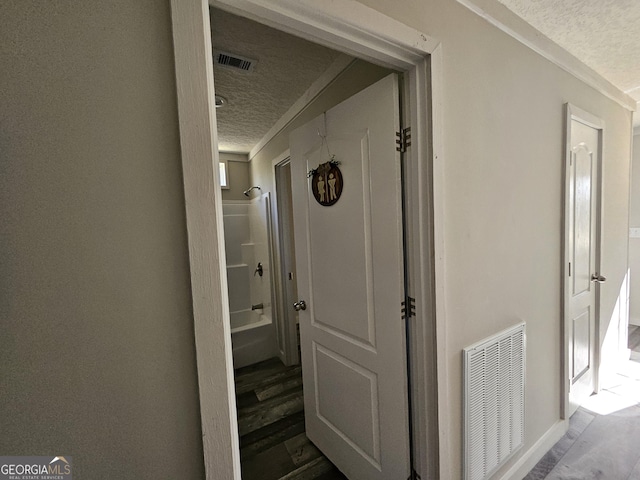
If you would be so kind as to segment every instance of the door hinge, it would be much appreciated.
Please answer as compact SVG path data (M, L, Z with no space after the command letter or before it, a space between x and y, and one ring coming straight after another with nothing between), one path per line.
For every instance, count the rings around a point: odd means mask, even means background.
M421 476L414 470L412 468L410 476L409 475L408 480L421 480Z
M396 150L402 153L406 152L407 148L411 146L411 129L412 128L408 127L403 129L396 133Z
M403 321L409 318L415 316L415 299L409 296L408 295L401 304L401 314Z

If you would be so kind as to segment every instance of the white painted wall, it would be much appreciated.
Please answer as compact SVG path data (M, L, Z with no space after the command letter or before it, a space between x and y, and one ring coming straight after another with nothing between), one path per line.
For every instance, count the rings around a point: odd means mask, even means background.
M629 239L629 249L630 285L630 323L636 325L640 325L640 232L637 237L633 237ZM630 219L630 228L640 228L640 129L636 129L636 134L633 138L633 152L631 186Z

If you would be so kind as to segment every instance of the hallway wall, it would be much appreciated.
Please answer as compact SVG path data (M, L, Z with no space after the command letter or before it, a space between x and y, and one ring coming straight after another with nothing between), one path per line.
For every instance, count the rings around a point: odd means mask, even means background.
M610 280L601 288L600 344L604 357L601 380L604 387L625 345L624 330L628 317L627 282L627 244L630 152L629 143L631 113L491 25L456 2L441 0L407 2L393 7L386 0L364 0L366 4L443 42L444 78L445 225L447 337L445 351L448 383L443 386L450 401L440 412L444 435L448 437L448 478L458 478L461 473L461 349L522 320L527 323L526 446L501 472L505 472L561 419L561 368L562 286L561 271L565 116L564 103L571 103L605 120L603 178L602 271ZM286 137L281 134L271 147L262 151L252 161L253 181L268 185L271 178L271 159L286 148Z
M0 377L3 383L0 406L0 451L22 454L70 452L78 464L78 478L165 478L200 479L204 477L180 153L169 4L166 0L88 2L22 0L0 4L0 126L0 272ZM602 286L601 337L613 338L627 313L620 296L627 270L631 114L452 0L361 0L365 4L439 39L443 45L444 102L446 322L444 357L445 383L440 385L448 400L440 409L444 478L461 478L461 349L520 320L527 321L526 446L498 475L502 474L550 430L560 417L561 248L564 103L569 102L605 120L602 272L610 279ZM275 147L259 153L270 160L285 149ZM257 167L251 183L261 181ZM230 472L219 471L220 478L231 478ZM220 420L229 412L220 406Z
M441 430L448 440L442 447L449 455L442 478L461 478L462 390L461 349L522 320L527 323L526 435L524 448L496 475L497 479L560 420L561 324L561 269L564 136L564 104L568 101L604 120L602 272L610 279L602 286L600 340L606 350L615 350L620 319L627 318L625 294L621 294L627 271L627 252L631 113L485 21L453 0L411 0L393 4L384 0L362 0L366 4L443 42L443 98L445 183L445 219L446 345L438 346L445 349L446 384L440 386L449 400L440 410Z
M103 1L0 1L0 315L0 454L5 455L71 455L76 479L203 479L204 473L184 203L169 1L159 0Z

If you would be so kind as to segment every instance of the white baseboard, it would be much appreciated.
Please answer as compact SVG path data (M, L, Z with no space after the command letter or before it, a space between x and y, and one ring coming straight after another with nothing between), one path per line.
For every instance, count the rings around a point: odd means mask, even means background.
M562 438L569 428L569 424L568 420L559 420L528 450L524 453L510 469L499 478L499 480L519 480L526 476L529 472L548 451Z

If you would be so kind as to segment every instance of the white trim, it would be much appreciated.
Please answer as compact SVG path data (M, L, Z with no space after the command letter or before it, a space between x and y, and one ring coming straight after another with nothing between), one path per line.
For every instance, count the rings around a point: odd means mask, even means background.
M444 235L445 229L445 163L443 117L444 80L443 75L443 55L442 48L439 44L431 54L430 70L431 90L430 120L432 133L431 156L431 173L426 165L424 175L432 175L431 193L432 207L432 219L434 283L433 287L436 345L437 385L442 387L436 389L437 394L439 439L439 478L453 478L451 470L453 450L451 443L451 433L445 425L446 420L459 413L459 409L451 400L446 386L450 378L449 361L447 350L446 294L445 256L446 252ZM425 279L424 284L429 284ZM423 255L430 253L425 251Z
M604 127L604 122L598 117L592 114L569 103L566 103L568 119L571 120L575 120L580 122L595 129L602 130Z
M569 420L559 420L529 449L519 458L509 470L499 477L499 480L508 480L518 478L524 478L540 460L565 434L569 429Z
M250 161L247 154L238 152L219 151L219 158L225 157L226 162L247 163ZM236 158L238 157L245 157L243 158ZM231 155L233 157L227 157Z
M400 22L354 0L209 0L212 6L261 22L285 32L301 36L308 40L374 63L383 63L386 67L408 70L421 61L424 55L433 51L438 44L436 40Z
M252 149L248 155L249 160L256 156L268 143L303 111L306 106L310 103L323 91L346 69L353 63L354 58L343 54L336 58L325 72L317 79L313 83L303 94L284 114L270 129L264 136Z
M231 340L222 216L222 205L218 166L217 137L213 85L213 63L208 8L206 0L171 0L171 6L182 163L188 239L192 296L204 462L207 479L224 478L240 479L240 461L235 399Z
M276 248L274 248L276 260L274 264L277 281L276 305L278 318L285 318L281 321L277 320L274 322L276 326L276 331L280 336L280 328L284 330L283 335L284 343L283 348L279 350L279 355L282 362L286 365L293 365L299 363L298 352L298 345L296 325L292 318L288 317L286 313L282 315L286 308L286 294L284 290L286 281L285 277L283 276L282 243L279 218L280 212L278 208L278 183L276 173L276 169L279 165L288 163L290 159L290 150L289 149L274 158L271 163L271 170L273 185L274 199L272 203L274 235Z
M593 88L598 92L630 111L636 111L636 100L623 92L602 76L544 35L513 12L496 0L456 0L462 5L469 9L490 23L575 77Z
M437 405L437 409L415 409L416 419L421 423L415 430L438 431L437 439L421 431L426 440L426 449L439 452L436 458L423 458L421 477L426 478L452 478L451 468L452 464L451 433L447 427L447 420L458 411L449 401L449 392L446 386L449 379L448 361L446 348L447 332L445 303L444 182L443 126L442 113L443 86L442 47L437 44L428 59L411 71L405 83L405 90L410 102L428 106L423 109L413 107L405 100L413 140L418 132L431 132L430 142L411 143L406 178L407 198L412 199L419 198L427 200L407 202L407 251L409 265L422 265L422 269L410 269L411 295L416 297L416 315L425 320L416 324L416 340L411 347L417 349L414 362L421 364L419 369L412 368L412 373L421 380L415 384L418 404L427 405ZM423 346L438 345L434 352ZM428 91L419 87L425 84L429 86ZM430 279L424 275L433 275Z
M425 332L437 330L441 336L445 335L446 319L434 316L444 313L443 300L434 289L434 285L443 285L443 270L433 270L432 257L443 261L444 255L439 244L433 244L433 224L444 225L442 199L435 196L442 194L442 185L432 187L432 182L440 181L443 177L430 178L433 155L442 164L442 126L434 124L434 119L440 119L442 66L438 41L354 0L212 0L211 5L243 16L374 63L407 72L412 79L408 102L412 118L422 119L422 124L412 132L412 146L409 150L409 162L413 171L420 173L418 185L409 199L410 204L417 206L421 216L419 234L420 242L413 253L417 266L412 286L423 298L434 299L429 305L440 305L432 313L426 303L416 320ZM190 205L200 200L196 194L200 184L210 185L219 182L215 175L203 173L216 157L215 150L191 152L190 136L203 143L218 142L215 133L215 109L212 102L201 99L201 110L209 109L204 124L214 128L213 134L204 130L188 110L180 113L187 211L194 210L200 212L192 236L198 236L200 230L221 232L222 215L219 204L206 198L204 205ZM210 290L213 283L192 272L192 283L196 329L196 344L213 343L214 347L230 342L229 327L222 325L229 317L220 304L227 303L227 294L219 289ZM446 419L449 405L441 405L443 409L429 426L417 430L425 435L416 438L416 468L423 478L438 478L437 470L440 459L450 459L449 442L439 441L448 434L444 429L437 429L437 418ZM228 349L223 370L198 353L197 357L203 420L226 428L230 419L235 420L235 412L220 409L216 402L219 397L204 384L224 370L226 376L222 383L228 388L232 379L230 349ZM208 478L239 478L237 436L215 452L214 443L230 439L221 432L207 430L203 446ZM208 58L199 64L176 61L179 93L182 89L196 89L199 96L214 95L212 78L207 84L187 83L187 76L212 77L210 39L203 39L201 35L192 37L192 42L204 44ZM445 344L436 345L420 341L414 354L416 368L421 371L414 383L415 388L438 396L437 385L425 370L422 360L436 355L446 365ZM171 0L176 10L184 10L189 17L185 19L174 14L174 31L182 32L190 22L209 25L209 20L202 17L208 11L206 0ZM192 244L190 231L191 262L193 271L203 268L195 262L205 256L205 267L220 273L220 265L224 266L224 257L212 256L209 245L219 246L219 236L208 245L200 238ZM217 308L195 309L198 295L213 297L219 303ZM188 42L176 42L175 57L190 55ZM233 450L234 461L219 461L212 461L228 453ZM426 411L440 407L430 404L416 406ZM206 323L210 328L204 339L201 323ZM436 55L435 61L428 56L432 53ZM191 6L181 8L182 2ZM431 86L430 76L436 79ZM429 367L436 368L432 360Z

